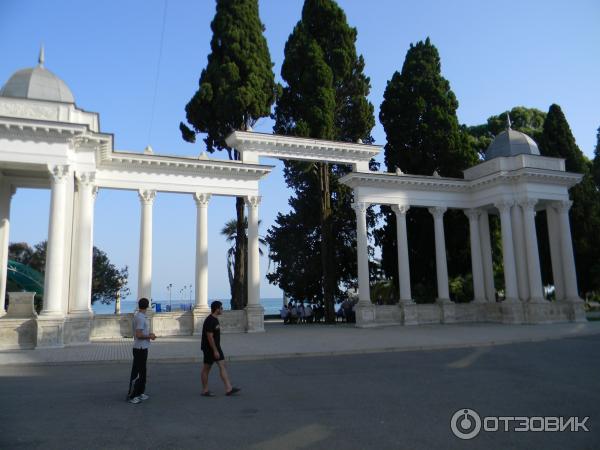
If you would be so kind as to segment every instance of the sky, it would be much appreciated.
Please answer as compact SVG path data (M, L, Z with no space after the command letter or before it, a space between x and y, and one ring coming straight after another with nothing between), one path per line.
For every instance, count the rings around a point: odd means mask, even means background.
M592 157L600 120L600 57L600 3L596 0L559 1L555 0L456 1L338 0L351 26L358 28L357 51L364 56L372 87L369 99L375 107L376 125L372 132L376 144L385 145L386 136L377 118L387 81L401 68L410 44L429 37L440 53L443 76L448 79L459 103L458 120L467 125L483 124L488 117L516 106L534 107L546 111L553 102L561 105L579 146L588 157ZM212 33L209 26L215 12L214 0L107 0L102 2L87 0L0 0L0 84L4 84L16 70L36 65L40 44L45 44L46 67L64 80L73 92L77 107L100 114L101 131L114 134L115 149L141 152L149 143L157 154L194 156L202 152L204 143L188 144L181 139L178 124L185 119L184 107L197 89L200 71L206 66ZM189 299L189 287L194 281L195 205L190 195L158 193L154 205L153 300L168 299L166 285L173 283L172 299ZM134 295L137 288L140 208L136 192L102 190L98 194L95 209L94 245L104 250L115 265L129 267L129 285ZM50 191L20 189L12 199L10 241L36 243L47 238ZM212 198L209 209L209 299L229 299L225 254L229 245L219 233L224 223L235 216L234 198ZM280 73L285 42L301 15L302 0L261 0L260 13L277 80L281 82ZM261 163L276 165L270 176L261 182L260 233L265 235L278 213L287 213L290 190L285 187L280 161L264 158ZM267 258L261 258L261 297L281 297L281 291L266 280ZM253 128L257 131L272 132L272 121L265 117ZM227 158L223 151L211 157Z

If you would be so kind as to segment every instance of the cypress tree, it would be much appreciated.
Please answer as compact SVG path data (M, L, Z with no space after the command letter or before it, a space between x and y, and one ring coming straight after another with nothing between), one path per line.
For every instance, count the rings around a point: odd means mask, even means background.
M276 88L269 51L263 34L264 27L260 20L257 0L217 0L216 13L211 25L212 32L211 49L206 68L201 72L198 89L185 108L187 121L192 128L183 123L179 123L183 139L189 142L195 142L196 134L207 133L204 139L207 151L226 150L230 159L239 160L239 153L226 145L225 138L232 130L239 129L245 130L252 126L259 118L268 116L275 97ZM234 276L232 295L232 309L242 309L247 304L247 293L245 289L246 260L244 199L240 196L236 201L237 224Z
M559 105L553 104L550 107L543 125L543 130L541 138L539 142L540 148L540 152L545 156L564 158L566 170L570 172L583 173L588 172L586 158L578 147L573 136L568 123Z
M296 25L285 46L285 57L281 73L285 84L277 101L274 131L280 134L355 142L359 139L372 143L370 131L374 125L373 107L366 99L370 89L369 79L363 74L364 59L355 53L356 29L349 27L343 10L333 0L305 0L301 19ZM355 243L355 220L350 205L351 191L338 183L339 177L348 171L346 167L324 163L305 163L289 162L285 164L285 182L294 190L295 196L290 199L291 212L285 215L279 214L267 237L271 250L271 257L276 263L276 268L268 277L271 282L277 284L288 294L295 298L307 300L324 298L327 321L334 321L334 298L340 295L340 283L348 285L356 278ZM310 282L307 273L318 274L317 282ZM291 245L296 251L288 251Z
M564 158L567 171L580 173L584 175L582 181L570 189L570 196L573 202L570 212L570 219L579 290L583 294L600 289L600 195L597 190L586 158L576 144L568 123L559 105L553 104L549 110L543 128L543 132L540 142L540 153L545 156L550 156Z
M594 152L594 157L592 167L592 172L595 183L597 188L600 189L600 126L597 131L597 143Z
M478 162L477 152L470 143L467 135L459 125L456 113L458 102L447 80L441 75L441 63L437 48L427 39L409 47L401 72L395 72L387 85L380 111L380 120L386 133L385 160L387 172L393 172L398 168L409 174L432 175L435 170L442 176L462 177L462 170ZM413 294L416 299L433 298L435 293L434 241L432 237L432 219L427 211L422 208L411 208L407 216L407 225L409 237L409 253ZM448 211L445 215L446 236L452 236L446 243L449 262L450 276L463 276L470 271L470 262L465 243L468 239L468 222L461 211ZM385 225L376 234L376 242L382 246L383 268L387 276L394 279L397 286L397 255L395 238L396 232L395 215L387 208L381 208L385 213ZM455 297L460 296L456 291Z

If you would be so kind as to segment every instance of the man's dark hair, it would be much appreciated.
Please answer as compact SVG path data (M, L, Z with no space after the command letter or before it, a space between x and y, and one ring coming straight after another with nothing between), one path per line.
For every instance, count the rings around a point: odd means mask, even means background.
M211 313L213 313L219 309L222 308L222 302L218 301L213 301L211 304Z
M140 298L138 302L138 308L141 309L147 309L149 305L149 300L146 298Z

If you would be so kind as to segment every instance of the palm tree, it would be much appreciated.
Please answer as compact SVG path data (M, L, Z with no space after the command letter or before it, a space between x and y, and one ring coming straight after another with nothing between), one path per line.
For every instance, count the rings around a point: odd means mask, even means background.
M245 261L244 266L246 270L243 304L237 307L233 303L234 275L235 259L235 253L236 249L235 244L237 236L237 219L232 219L227 221L221 231L221 235L225 236L227 244L228 243L232 245L227 251L227 257L226 262L229 282L232 295L232 309L242 309L247 303L247 271L248 267L247 260L247 254L243 254ZM264 237L259 235L259 253L262 257L264 253L260 246L267 247L267 243ZM247 230L248 226L247 218L244 218L244 230ZM246 232L244 237L245 243L245 248L248 248L247 241L247 235ZM259 219L258 224L259 228L262 221ZM269 267L270 265L270 258L269 260Z

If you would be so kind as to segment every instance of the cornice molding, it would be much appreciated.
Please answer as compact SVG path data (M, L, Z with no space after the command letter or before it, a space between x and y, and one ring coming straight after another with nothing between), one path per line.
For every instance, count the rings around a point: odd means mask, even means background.
M248 151L259 155L285 159L297 159L320 160L343 164L351 164L359 162L367 162L381 152L382 146L358 143L351 143L296 137L254 132L234 131L226 138L227 145L241 152Z

